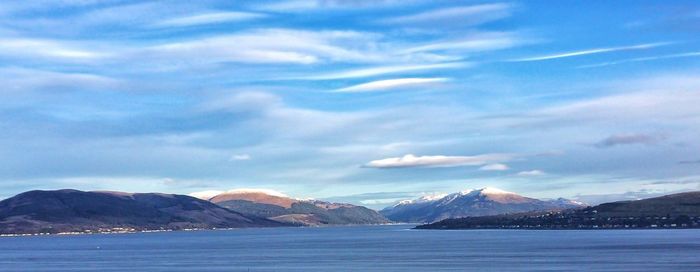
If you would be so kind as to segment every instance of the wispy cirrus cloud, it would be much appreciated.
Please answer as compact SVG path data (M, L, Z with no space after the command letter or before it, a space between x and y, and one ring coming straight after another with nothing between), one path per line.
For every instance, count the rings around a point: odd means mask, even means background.
M384 59L384 55L372 52L369 48L362 50L348 46L348 44L358 44L370 46L375 42L375 38L372 34L352 31L309 31L286 29L260 29L239 33L164 44L152 47L148 50L152 53L181 59L189 59L196 62L228 62L251 63L281 63L308 64L327 61L344 62L356 62L361 63L374 62Z
M90 60L108 57L108 53L87 49L82 43L66 41L43 39L17 38L0 38L0 54L9 57L29 57L60 60L65 61L79 61Z
M450 62L446 63L420 64L406 64L400 65L380 66L365 68L361 68L331 73L310 76L294 77L289 79L319 80L347 79L350 78L359 78L401 73L408 72L412 72L436 70L449 69L467 68L472 66L474 64L467 62Z
M512 33L478 33L480 34L470 35L472 37L465 39L455 40L439 41L412 47L409 48L402 51L402 53L431 52L432 51L464 51L468 52L487 51L505 49L519 45L524 42L518 34Z
M476 166L483 165L495 162L499 162L511 160L515 155L509 154L487 154L471 156L445 156L441 155L429 156L416 156L412 154L408 154L401 157L395 157L371 161L363 166L365 167L372 168L401 168L424 167L445 167L468 166Z
M682 53L666 55L648 57L634 58L623 60L609 62L605 62L596 64L586 65L579 66L578 68L593 68L609 66L629 63L642 62L671 59L682 58L700 57L700 52L689 52L685 53Z
M650 43L627 46L601 48L591 49L561 53L556 54L539 56L522 58L510 60L512 62L522 62L541 61L554 59L574 57L579 56L612 52L621 51L640 50L644 50L663 46L668 45L673 43L670 42L660 42L656 43Z
M380 20L381 23L392 24L396 24L427 25L432 26L444 24L457 24L463 26L475 25L504 18L510 16L513 6L506 3L495 3L493 4L486 4L452 7L427 11L419 13Z
M335 90L332 92L345 93L370 92L381 91L385 91L393 89L402 88L413 88L423 86L423 87L445 82L449 81L449 78L400 78L396 79L391 79L374 81L343 88Z
M267 15L260 13L233 11L222 11L218 12L211 12L185 16L165 19L154 23L152 26L157 27L185 27L219 23L247 21L266 17Z
M647 124L651 121L664 121L673 123L694 120L700 120L700 112L696 109L700 99L700 93L692 91L700 87L700 81L692 76L677 76L665 77L661 76L652 80L639 82L634 86L642 86L650 91L639 91L610 95L589 99L581 99L562 105L553 106L536 111L536 115L543 116L547 122L564 122L581 121L612 122L619 123L623 120L630 122L643 122ZM650 115L650 109L653 109L653 115Z
M74 89L96 88L109 89L117 87L124 83L120 80L100 75L85 73L75 73L59 72L43 70L14 67L0 68L0 82L4 87L0 92L5 91L23 91L27 92L39 89L51 88L52 89L64 87Z
M254 9L279 12L297 12L321 10L346 9L353 9L376 8L389 7L397 5L405 5L421 1L413 0L405 0L401 1L393 0L355 0L351 1L337 0L284 0L280 1L265 1L265 3L253 6Z

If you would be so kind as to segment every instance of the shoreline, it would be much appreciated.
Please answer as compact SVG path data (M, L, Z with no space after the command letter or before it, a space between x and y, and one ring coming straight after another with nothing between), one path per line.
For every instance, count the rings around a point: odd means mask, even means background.
M321 228L344 227L355 227L380 226L416 225L411 223L387 223L385 224L359 224L337 225L321 225L299 226L260 227L251 227L229 228L197 228L175 229L140 230L132 228L114 228L109 231L90 230L69 232L49 233L29 233L7 234L0 234L0 238L11 237L23 237L46 236L70 236L93 235L116 234L129 234L150 233L173 232L211 231L227 231L232 230L255 229L284 228Z
M101 231L70 232L52 233L10 234L0 234L0 238L23 237L33 237L46 236L50 237L65 236L107 235L112 235L150 233L177 232L223 231L251 229L289 228L324 228L347 227L361 227L384 226L392 226L417 225L414 223L392 223L388 224L370 224L364 225L360 224L348 225L333 225L311 226L297 226L269 227L254 227L232 228L203 228L181 229L145 230L136 230L130 229L110 231ZM596 231L619 230L691 230L693 229L700 230L700 227L678 227L636 228L422 228L412 227L405 230L432 231L588 231L592 230Z

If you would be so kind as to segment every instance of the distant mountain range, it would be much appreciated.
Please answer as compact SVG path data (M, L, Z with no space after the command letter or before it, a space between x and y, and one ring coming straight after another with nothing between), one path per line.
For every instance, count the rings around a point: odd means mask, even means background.
M488 187L480 189L471 190L449 194L426 196L413 200L402 201L395 205L382 210L379 212L391 220L399 222L405 222L428 223L450 218L457 218L471 216L481 216L518 213L536 211L550 211L585 207L585 204L561 198L554 200L541 200L525 197L514 193Z
M700 228L700 191L675 194L635 201L625 201L606 203L591 207L553 212L534 212L518 214L483 216L478 216L443 220L435 223L420 226L416 228L423 229L461 229L484 228L517 228L540 229L575 229L624 228Z
M153 193L141 193L133 194L117 192L87 192L75 190L58 190L56 191L29 191L0 202L0 233L49 233L93 231L119 229L149 230L168 229L261 227L285 226L286 224L271 220L242 214L190 196Z
M291 198L273 191L265 190L234 190L213 195L199 195L199 197L226 208L247 215L266 218L276 221L293 224L312 226L319 225L375 224L390 223L388 219L375 211L364 207L341 203L336 203L314 200L302 200Z
M198 197L182 195L154 193L130 193L99 191L88 192L75 190L31 191L0 201L0 234L87 232L198 229L255 227L336 225L359 224L380 224L393 222L437 222L419 228L518 228L526 226L530 228L585 228L673 226L696 226L700 221L700 192L683 193L643 200L607 203L592 207L566 199L540 200L493 188L484 188L449 194L429 196L403 201L379 212L360 206L314 200L295 199L274 191L254 189L192 194Z

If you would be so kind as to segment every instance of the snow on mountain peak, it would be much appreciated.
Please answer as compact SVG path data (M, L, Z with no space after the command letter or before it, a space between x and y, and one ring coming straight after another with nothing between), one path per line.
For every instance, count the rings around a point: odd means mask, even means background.
M394 207L404 205L408 205L421 203L434 202L441 202L441 206L447 204L460 197L470 195L477 195L481 194L486 195L515 195L515 193L502 190L497 188L491 187L486 187L479 189L469 189L455 193L447 194L442 193L438 194L431 194L422 196L416 199L408 200L403 200L397 203Z
M404 200L401 201L397 203L394 207L404 205L423 203L431 202L439 200L447 196L447 194L441 193L436 193L434 194L430 194L422 196L416 199Z
M573 200L564 198L559 198L552 200L548 200L549 202L561 205L569 205L580 206L585 207L583 206L588 206L588 204L583 202Z
M475 191L474 189L469 189L467 190L461 191L460 194L463 195L467 195Z
M419 198L420 201L431 201L438 200L445 197L448 194L440 193L438 194L426 195Z

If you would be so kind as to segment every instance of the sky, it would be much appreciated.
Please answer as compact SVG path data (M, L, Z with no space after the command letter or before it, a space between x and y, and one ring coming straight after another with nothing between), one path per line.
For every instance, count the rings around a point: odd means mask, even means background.
M379 208L404 198L490 186L538 198L564 197L591 202L633 198L700 189L700 5L695 1L396 1L334 0L229 1L7 0L0 5L0 199L28 190L70 188L85 190L186 193L241 188L266 188L297 197L343 201Z

